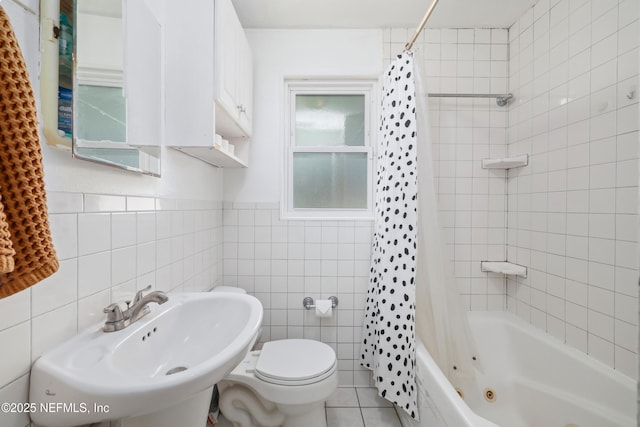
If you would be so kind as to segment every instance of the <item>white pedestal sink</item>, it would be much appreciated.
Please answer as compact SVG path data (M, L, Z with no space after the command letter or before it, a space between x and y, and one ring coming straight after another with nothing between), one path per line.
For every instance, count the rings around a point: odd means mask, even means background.
M262 321L262 306L257 299L249 295L230 293L192 293L171 295L168 302L160 306L150 305L151 313L123 330L105 333L97 326L78 335L45 354L34 363L31 371L30 401L39 408L30 415L36 424L54 427L95 423L100 421L121 419L123 426L184 427L201 427L205 425L212 387L229 373L244 357L255 341Z

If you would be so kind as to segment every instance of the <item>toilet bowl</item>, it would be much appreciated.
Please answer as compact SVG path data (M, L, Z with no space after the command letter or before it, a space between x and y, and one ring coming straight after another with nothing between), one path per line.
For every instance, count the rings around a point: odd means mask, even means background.
M237 427L326 427L325 402L338 386L336 354L331 347L321 342L307 339L285 339L265 343L261 350L251 351L237 367L217 385L220 393L219 407L225 418Z

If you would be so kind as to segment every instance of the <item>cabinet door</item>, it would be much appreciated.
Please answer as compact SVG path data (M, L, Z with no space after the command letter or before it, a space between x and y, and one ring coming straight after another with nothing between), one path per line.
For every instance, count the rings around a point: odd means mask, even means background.
M238 58L238 81L237 88L239 107L239 116L238 121L241 128L246 136L250 136L252 132L253 87L253 68L252 53L249 44L243 31L239 35L239 44L240 46Z
M238 50L239 49L237 36L238 28L242 29L234 10L230 0L215 0L215 40L216 80L217 84L216 91L216 101L227 113L232 120L237 120L238 114L237 92Z
M124 49L125 70L124 77L126 100L126 115L127 143L134 146L159 146L162 139L162 86L161 75L162 63L161 26L145 2L139 1L126 1L124 5L125 38Z
M213 147L215 126L214 103L214 8L212 0L188 0L176 1L166 0L165 43L165 109L166 143L171 146Z
M216 88L216 131L226 138L236 138L247 137L251 135L251 128L253 96L253 74L252 55L246 36L230 0L215 0L215 8Z

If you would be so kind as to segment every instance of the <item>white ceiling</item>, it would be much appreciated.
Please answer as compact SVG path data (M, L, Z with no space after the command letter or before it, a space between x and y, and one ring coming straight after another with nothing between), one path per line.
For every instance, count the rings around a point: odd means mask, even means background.
M407 28L416 27L431 3L431 0L232 0L244 28ZM427 24L430 28L508 28L529 8L535 4L538 0L440 0Z

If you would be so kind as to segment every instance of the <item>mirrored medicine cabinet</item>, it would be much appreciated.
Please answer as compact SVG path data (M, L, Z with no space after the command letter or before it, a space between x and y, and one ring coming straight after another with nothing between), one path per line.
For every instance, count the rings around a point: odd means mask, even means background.
M162 95L161 81L162 67L161 28L151 0L41 0L41 26L42 48L41 73L41 94L43 133L48 144L71 150L73 157L109 165L154 176L160 176L160 150L162 135Z

